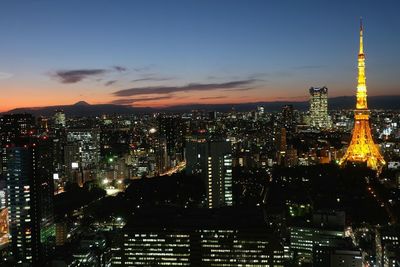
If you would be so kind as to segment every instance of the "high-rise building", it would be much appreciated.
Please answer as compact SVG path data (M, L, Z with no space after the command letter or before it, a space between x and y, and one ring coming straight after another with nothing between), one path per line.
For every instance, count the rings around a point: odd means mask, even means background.
M232 152L231 145L229 141L196 137L189 140L186 145L186 171L190 174L199 174L204 182L205 183L207 199L207 206L210 208L215 208L223 206L232 206L233 202L232 195Z
M282 127L283 127L288 131L290 132L294 130L295 124L294 114L293 105L284 105L282 108Z
M326 129L331 127L331 121L330 117L328 113L328 87L312 87L309 89L310 95L310 124L312 128L319 129Z
M340 161L341 166L347 162L353 162L366 163L369 168L379 171L386 163L377 146L374 142L372 137L369 118L370 114L367 104L367 93L365 69L365 55L363 49L363 27L361 21L360 28L360 45L358 57L358 81L356 97L357 98L356 107L354 114L355 121L351 141L344 156Z
M35 126L35 118L30 114L7 114L0 118L0 140L3 145L14 142L18 138L31 134Z
M100 157L100 131L96 129L69 129L67 132L67 142L70 144L77 144L80 155L80 167L85 168L90 168L94 167L98 164Z
M184 131L184 127L182 119L180 117L170 116L160 116L158 119L158 137L165 140L166 144L167 158L167 168L174 167L179 161L183 160Z
M399 265L392 264L394 259L395 263L397 257L397 262L400 262L399 254L393 254L394 251L400 251L400 234L396 227L397 226L388 226L376 230L375 235L376 259L376 265L380 267L393 266L397 266Z
M53 248L55 235L53 205L53 182L52 149L52 142L47 137L31 138L19 141L17 144L10 145L4 150L6 182L7 186L7 204L9 212L9 223L11 240L10 244L13 255L18 263L25 263L35 266L40 266L51 252Z

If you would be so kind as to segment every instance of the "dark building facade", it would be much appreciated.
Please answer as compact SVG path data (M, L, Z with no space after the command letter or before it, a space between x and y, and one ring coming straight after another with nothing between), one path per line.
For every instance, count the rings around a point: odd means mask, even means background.
M186 144L186 172L189 174L196 174L200 175L205 184L207 199L207 206L210 208L214 208L233 205L232 186L232 150L230 142L225 140L216 140L200 137L195 137L188 140Z

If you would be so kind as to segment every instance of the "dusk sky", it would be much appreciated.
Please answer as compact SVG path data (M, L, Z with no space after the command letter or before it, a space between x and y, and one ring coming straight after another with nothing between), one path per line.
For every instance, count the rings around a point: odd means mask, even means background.
M0 112L17 107L26 107L71 104L83 100L92 104L111 103L139 106L165 106L195 103L229 103L286 100L306 100L308 88L312 86L328 86L330 97L354 94L356 86L359 16L364 18L368 95L399 95L400 73L400 15L400 1L254 1L223 0L174 1L170 0L150 1L90 1L86 0L68 1L9 1L0 2Z

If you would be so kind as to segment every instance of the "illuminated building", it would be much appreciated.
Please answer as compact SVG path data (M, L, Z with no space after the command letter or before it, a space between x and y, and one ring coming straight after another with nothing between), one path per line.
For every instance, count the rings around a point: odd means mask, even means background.
M372 137L369 118L370 114L367 104L367 94L365 68L365 57L363 49L363 27L361 22L360 27L360 45L358 57L358 81L356 99L357 97L356 109L354 113L354 119L355 119L351 142L344 156L340 161L341 166L347 162L353 162L366 163L369 168L379 171L385 164L385 161Z
M55 114L54 115L54 124L58 127L65 127L66 125L66 118L65 114L63 110L56 110Z
M83 169L95 167L98 163L100 158L100 131L96 129L69 129L67 133L67 140L69 144L78 144L78 149L80 156L80 165Z
M65 243L67 239L68 232L68 228L66 223L64 222L57 222L55 226L56 242L56 246L63 246Z
M35 121L34 117L30 114L7 114L0 118L0 133L1 141L2 145L13 142L19 137L29 135L35 126Z
M230 142L223 140L211 140L204 138L193 138L186 143L186 172L190 174L199 174L206 185L207 205L210 208L215 208L223 206L233 206L232 191L232 151Z
M317 129L327 129L331 127L331 120L328 113L328 87L322 87L318 88L316 87L312 87L309 89L310 97L310 127Z
M377 266L382 267L391 266L389 267L399 266L394 264L393 265L393 260L395 263L400 261L400 255L393 252L399 251L400 245L400 233L396 227L397 226L389 226L384 228L378 229L377 228L375 237L376 257L376 262Z
M0 209L0 248L9 242L9 233L8 214L8 209L4 208L5 209Z
M0 210L6 208L6 194L5 189L1 188L0 191Z
M301 259L306 262L312 262L313 254L313 250L319 247L339 247L343 244L344 230L325 229L318 227L311 227L295 226L290 228L290 247L292 251L294 251L296 258Z
M294 114L293 105L286 105L282 107L282 127L284 127L288 132L292 132L294 129L295 123Z
M184 131L183 122L181 118L173 116L172 117L164 116L160 116L158 119L158 138L165 139L167 155L167 168L176 166L179 161L183 160ZM164 141L160 141L161 144Z
M66 177L68 181L76 183L81 183L82 179L81 175L82 171L80 167L81 158L80 156L79 145L78 143L74 143L70 142L72 143L65 144L63 148L63 155L65 171Z
M54 236L53 192L52 143L48 138L30 138L30 140L25 140L20 143L9 146L5 150L5 169L7 189L7 204L9 212L10 246L14 256L19 263L26 263L37 266L42 263L53 248Z
M173 210L165 208L161 208L149 211L141 211L132 218L125 227L119 239L116 239L112 248L113 254L111 266L227 266L233 267L246 266L250 267L261 266L267 266L284 267L284 249L280 242L273 234L268 232L264 224L261 211L257 210L258 216L254 216L254 210L243 211L229 208L220 210L212 209Z

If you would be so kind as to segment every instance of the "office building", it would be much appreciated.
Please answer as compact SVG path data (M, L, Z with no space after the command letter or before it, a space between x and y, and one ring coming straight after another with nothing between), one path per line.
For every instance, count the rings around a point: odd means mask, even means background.
M122 235L116 239L112 249L113 253L112 266L229 266L233 267L246 266L250 267L261 266L273 266L277 267L284 266L284 249L279 240L267 230L264 224L261 210L256 210L257 216L254 216L254 210L238 210L230 208L215 210L205 209L179 210L164 208L160 208L152 210L140 211L130 220L122 231Z
M315 129L322 130L327 129L331 127L331 121L330 117L328 113L328 87L312 87L309 89L310 97L310 111L309 109L310 117L310 126Z
M282 107L282 127L283 127L289 132L293 132L295 128L295 122L293 105L286 105Z
M26 136L32 134L35 128L35 118L30 114L5 114L0 119L0 141L3 146L9 143L15 142L19 138L22 136Z
M67 140L68 144L77 144L80 158L79 161L79 167L82 167L83 169L90 168L94 168L98 164L100 157L100 131L97 129L68 129L67 134Z
M233 205L232 192L232 156L231 145L229 141L218 139L212 139L204 137L196 136L188 139L186 146L186 172L189 174L195 174L200 175L205 185L207 198L207 206L210 208L214 208Z
M184 156L183 154L184 138L184 125L182 120L180 117L172 116L159 116L158 119L158 136L161 140L160 139L160 144L164 142L166 143L167 161L166 159L167 164L166 168L170 168L176 166L179 162L183 160Z

